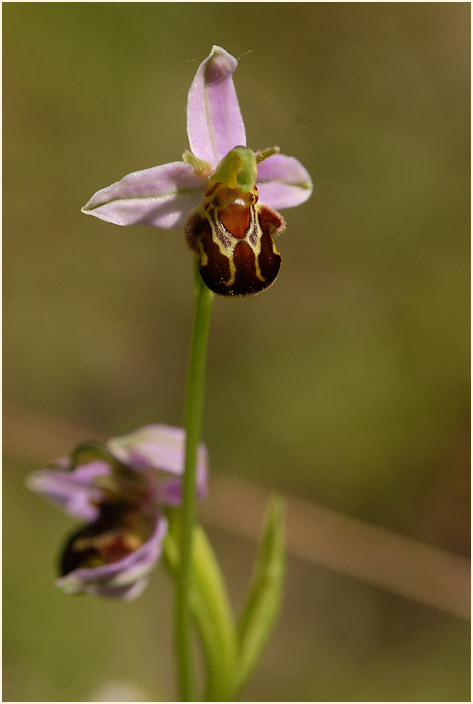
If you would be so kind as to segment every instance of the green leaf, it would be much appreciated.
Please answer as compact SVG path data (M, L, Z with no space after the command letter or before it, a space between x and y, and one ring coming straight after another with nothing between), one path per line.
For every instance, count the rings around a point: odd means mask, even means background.
M285 555L284 551L285 537L285 512L283 499L273 495L268 508L263 533L247 598L238 625L238 648L235 687L236 692L243 686L259 658L279 613L282 597L285 568Z
M198 526L194 529L193 540L193 569L190 599L192 612L201 641L207 668L206 701L228 701L232 696L234 679L236 652L236 636L233 615L223 579L215 556L203 529ZM164 542L164 554L165 562L175 579L179 570L178 527L174 525L175 529L169 532Z

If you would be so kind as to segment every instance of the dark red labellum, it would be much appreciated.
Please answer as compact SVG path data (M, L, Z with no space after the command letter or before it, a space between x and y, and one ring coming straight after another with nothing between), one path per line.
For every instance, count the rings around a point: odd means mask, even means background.
M279 214L268 207L257 203L257 188L241 197L235 197L235 192L223 186L223 197L214 187L206 193L203 207L191 215L185 226L185 233L188 244L199 258L199 270L206 285L217 294L231 296L243 296L257 293L269 287L277 277L280 267L281 259L272 237L284 229L284 220Z

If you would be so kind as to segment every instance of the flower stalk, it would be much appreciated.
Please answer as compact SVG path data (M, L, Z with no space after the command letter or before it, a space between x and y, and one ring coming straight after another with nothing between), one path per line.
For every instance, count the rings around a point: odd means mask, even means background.
M179 524L180 564L176 590L175 619L175 644L176 648L180 701L194 701L195 681L192 656L190 595L192 572L192 540L196 509L196 467L197 451L201 433L207 347L210 323L213 295L203 282L196 263L194 294L195 299L194 318L191 341L186 393L185 416L186 443L182 501Z

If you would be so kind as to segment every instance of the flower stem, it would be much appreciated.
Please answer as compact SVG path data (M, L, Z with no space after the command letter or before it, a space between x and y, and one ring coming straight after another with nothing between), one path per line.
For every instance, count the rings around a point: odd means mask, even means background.
M192 540L196 509L196 455L201 436L202 416L207 349L213 294L205 285L199 273L196 259L195 270L195 285L194 292L195 298L194 319L191 342L187 382L185 412L186 445L185 452L185 467L182 503L179 513L179 534L181 560L177 583L175 618L175 637L180 701L195 701L195 679L192 650L191 614L189 598L192 567Z

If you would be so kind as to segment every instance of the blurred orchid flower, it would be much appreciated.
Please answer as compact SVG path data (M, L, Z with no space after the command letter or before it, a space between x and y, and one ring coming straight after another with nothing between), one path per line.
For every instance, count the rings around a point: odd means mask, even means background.
M245 129L232 77L239 62L221 47L214 46L210 54L200 65L189 90L187 105L187 131L191 150L184 152L182 160L131 173L115 183L95 193L81 211L117 225L143 224L163 229L184 228L188 244L199 259L199 270L207 286L216 293L227 295L245 295L259 292L273 283L280 269L280 256L272 238L284 229L284 219L274 209L296 206L307 200L312 192L311 178L307 171L296 158L280 154L278 146L255 153L247 147Z
M61 576L55 583L65 591L72 594L84 593L130 600L140 595L148 581L148 576L161 555L163 539L167 532L168 524L163 509L180 505L184 464L185 430L157 424L146 426L129 435L109 440L106 444L87 442L79 446L70 457L58 460L53 467L32 473L27 480L29 488L42 494L70 515L88 522L68 539L61 558ZM197 460L197 494L200 499L205 497L207 483L207 452L204 445L200 445Z

